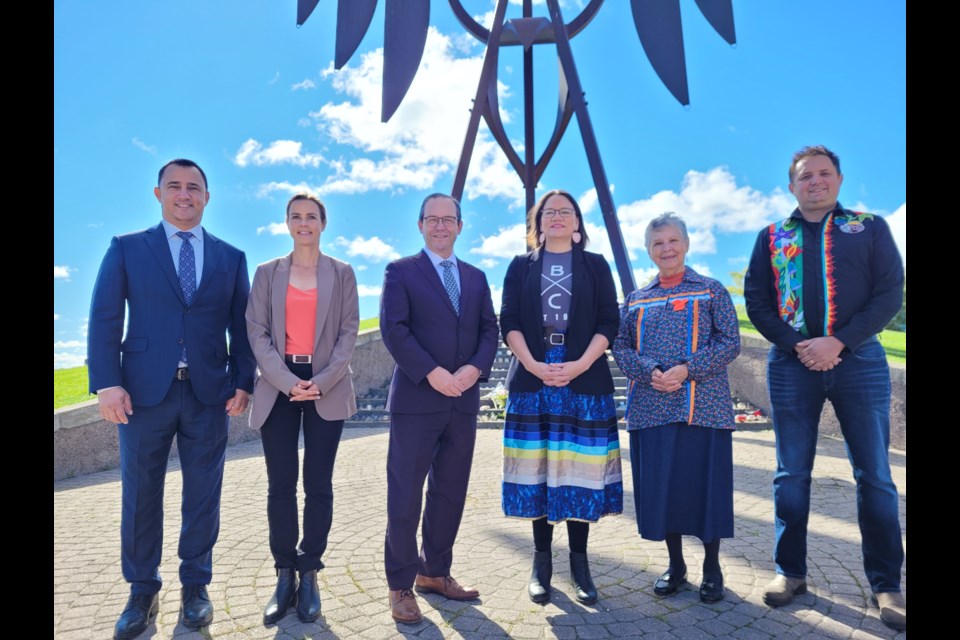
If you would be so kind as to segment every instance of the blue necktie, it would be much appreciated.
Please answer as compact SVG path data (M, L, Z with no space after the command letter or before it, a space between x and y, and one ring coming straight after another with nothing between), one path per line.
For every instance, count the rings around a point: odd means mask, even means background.
M443 268L443 280L444 286L457 315L459 315L460 305L460 292L452 271L453 263L449 260L444 260L439 263Z
M179 267L178 271L180 284L186 302L189 306L196 291L196 263L194 249L190 241L195 235L191 232L187 232L181 231L176 234L182 239L182 243L179 256ZM181 350L181 361L187 363L186 347L184 344Z

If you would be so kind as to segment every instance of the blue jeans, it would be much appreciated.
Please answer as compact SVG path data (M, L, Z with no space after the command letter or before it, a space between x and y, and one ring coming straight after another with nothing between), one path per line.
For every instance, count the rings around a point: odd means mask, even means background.
M777 471L774 478L775 540L774 559L778 573L794 578L806 578L806 541L810 499L811 475L815 457L819 421L824 401L830 399L838 418L856 483L857 503L865 572L874 592L900 592L900 572L904 556L898 513L898 493L891 477L888 455L891 383L884 350L875 338L849 353L841 354L842 362L831 371L815 372L807 369L793 352L787 353L775 346L771 348L768 361L768 382L776 439Z

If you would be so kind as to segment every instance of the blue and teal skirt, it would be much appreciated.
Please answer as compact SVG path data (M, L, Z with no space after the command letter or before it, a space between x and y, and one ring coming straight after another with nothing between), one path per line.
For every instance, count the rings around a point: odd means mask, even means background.
M504 430L503 483L502 506L506 516L533 520L546 517L551 524L567 520L597 522L603 515L622 513L623 492L620 450L615 402L612 395L576 394L568 387L544 387L536 392L511 392L507 400ZM563 345L550 348L546 355L546 363L564 362L566 349Z

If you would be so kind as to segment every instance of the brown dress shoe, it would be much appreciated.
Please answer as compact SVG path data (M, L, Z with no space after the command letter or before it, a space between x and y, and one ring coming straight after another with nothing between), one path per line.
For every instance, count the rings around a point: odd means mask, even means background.
M421 593L435 593L452 600L465 601L479 598L479 593L476 589L465 588L458 584L456 580L449 576L435 577L430 577L418 575L415 581L416 590Z
M422 615L417 602L416 597L410 589L403 589L389 591L389 598L391 609L391 615L395 621L406 624L416 624L422 621Z

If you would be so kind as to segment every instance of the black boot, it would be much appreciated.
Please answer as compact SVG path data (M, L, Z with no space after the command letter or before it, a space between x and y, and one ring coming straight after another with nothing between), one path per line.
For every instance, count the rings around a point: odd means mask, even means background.
M536 551L534 557L532 571L528 586L528 594L533 603L544 604L550 601L550 583L552 576L552 551Z
M300 573L300 584L297 596L298 600L297 607L297 615L301 622L313 622L320 616L321 608L321 604L319 588L317 578L317 570L313 570Z
M576 591L576 599L583 604L594 604L598 598L597 590L592 580L589 567L586 553L570 552L570 559L571 579Z
M289 607L295 605L297 601L297 579L295 569L291 568L281 568L277 570L278 579L276 589L265 610L263 619L264 625L273 624L283 617Z

